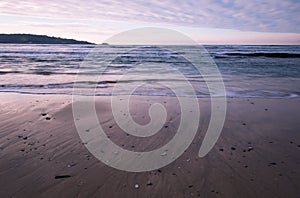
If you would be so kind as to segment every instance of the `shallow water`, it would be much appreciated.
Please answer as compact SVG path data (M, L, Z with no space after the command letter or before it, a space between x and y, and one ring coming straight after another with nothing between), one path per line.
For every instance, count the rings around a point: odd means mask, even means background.
M162 85L162 82L170 82L184 90L185 86L183 80L171 75L172 71L168 68L174 68L182 74L194 87L197 97L219 97L220 93L210 93L205 82L217 80L214 73L206 74L205 79L192 64L185 59L186 56L193 57L202 56L195 46L99 46L96 50L101 57L112 57L112 61L104 67L99 61L89 67L81 65L89 53L95 51L93 45L2 45L0 47L0 92L13 92L31 94L72 94L75 80L83 80L76 83L82 89L92 86L96 88L92 95L111 95L115 85L120 83L125 86L140 82L141 86L134 91L133 95L174 96L173 91ZM217 46L204 46L212 60L217 65L225 84L227 97L281 98L299 97L300 93L300 46ZM132 77L125 80L120 80L121 76L131 72ZM85 77L77 79L77 75ZM205 66L205 60L201 64Z

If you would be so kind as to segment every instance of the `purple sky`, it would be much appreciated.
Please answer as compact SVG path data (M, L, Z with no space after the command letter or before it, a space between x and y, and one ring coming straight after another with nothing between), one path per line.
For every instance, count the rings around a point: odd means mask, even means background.
M300 44L300 1L283 0L238 0L234 1L226 0L184 0L180 1L168 0L155 0L147 1L124 0L120 1L114 0L92 0L88 1L60 0L45 0L41 1L29 0L25 1L13 0L2 0L0 3L0 33L26 33L43 34L85 40L100 43L111 36L117 33L135 28L144 27L164 27L176 30L186 34L198 42L205 44Z

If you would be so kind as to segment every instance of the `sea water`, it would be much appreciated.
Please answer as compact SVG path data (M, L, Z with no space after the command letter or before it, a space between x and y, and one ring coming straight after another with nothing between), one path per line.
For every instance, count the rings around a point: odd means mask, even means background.
M161 84L162 81L173 81L176 85L181 86L180 80L172 78L163 78L171 73L167 68L174 68L184 75L193 86L197 97L219 97L218 93L209 93L206 82L215 80L213 75L204 77L184 56L188 55L179 53L183 49L191 57L201 56L196 46L133 46L101 45L96 48L101 57L109 57L113 59L107 65L97 61L90 67L82 66L89 54L95 50L95 45L44 45L0 44L0 92L12 92L24 94L73 94L74 81L83 90L87 85L91 85L95 88L93 95L101 96L112 95L114 86L118 83L126 85L139 81L141 86L132 93L133 95L166 96L176 96L171 90ZM208 55L217 67L222 77L226 90L226 97L287 98L299 97L300 93L300 46L273 46L266 45L262 46L254 45L249 46L243 45L209 45L204 47ZM135 77L124 80L120 80L122 76L131 71L134 71ZM84 78L78 78L78 76L84 76ZM77 79L85 79L82 82Z

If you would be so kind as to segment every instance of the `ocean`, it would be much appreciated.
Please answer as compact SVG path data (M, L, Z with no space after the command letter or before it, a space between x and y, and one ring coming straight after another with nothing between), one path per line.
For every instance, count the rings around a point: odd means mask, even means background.
M95 89L93 95L101 96L112 95L114 86L119 83L125 86L133 83L140 82L141 86L132 92L133 95L170 96L176 96L171 90L159 83L163 81L171 81L179 86L183 85L175 79L163 77L169 75L169 70L164 68L174 68L184 75L193 86L197 97L201 98L221 96L217 93L210 93L206 85L207 81L214 81L214 75L208 75L205 79L185 57L187 54L177 53L183 50L191 57L201 56L194 46L129 46L103 45L97 47L97 52L103 57L114 57L112 61L104 67L99 61L90 67L81 67L89 53L94 50L95 45L44 45L0 44L0 92L12 92L24 94L73 94L74 81L82 90L88 85L93 85ZM226 97L237 98L292 98L300 96L300 46L234 45L210 45L204 47L221 74L226 90ZM130 71L135 71L133 75L138 78L127 78L127 80L120 80L121 75L125 75ZM78 76L85 76L79 79Z

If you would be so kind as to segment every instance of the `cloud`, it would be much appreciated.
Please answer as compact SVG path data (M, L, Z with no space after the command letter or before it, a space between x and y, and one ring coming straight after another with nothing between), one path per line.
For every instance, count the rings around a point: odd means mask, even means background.
M231 29L247 31L256 31L300 33L300 1L284 0L237 0L233 1L227 0L204 0L200 1L192 0L187 0L179 2L174 0L162 0L143 1L125 0L121 1L113 0L104 0L98 1L94 0L86 1L81 0L77 1L69 0L46 0L42 1L32 0L23 1L13 0L2 0L0 3L0 14L5 15L40 17L66 19L95 21L100 20L107 20L139 22L163 24L205 28L216 28Z

